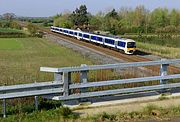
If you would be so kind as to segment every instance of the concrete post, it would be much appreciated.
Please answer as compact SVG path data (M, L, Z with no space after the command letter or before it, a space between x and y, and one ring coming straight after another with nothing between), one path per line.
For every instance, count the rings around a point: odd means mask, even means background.
M35 110L38 110L38 96L36 96L34 97L35 101Z
M54 73L54 81L61 81L62 79L62 73Z
M64 91L63 96L68 96L69 94L69 84L71 77L71 73L67 72L63 72L62 78L63 84L64 82L63 87Z
M81 71L80 76L80 82L83 83L87 83L87 72L89 71ZM87 91L87 88L83 88L79 91L81 91L81 93L83 93ZM81 64L81 67L87 67L87 65L85 64Z
M35 110L38 110L38 96L34 96L35 108ZM36 81L35 82L36 84Z
M167 75L167 71L169 64L161 64L160 71L160 76L166 76ZM160 84L166 84L167 82L167 80L160 80Z
M87 83L88 82L88 78L87 80L88 76L87 75L88 71L81 71L80 74L80 83ZM85 102L89 102L87 98L83 98L78 100L80 102L78 103ZM80 91L80 93L84 93L87 92L87 88L81 88ZM81 67L87 67L87 65L85 64L81 64Z
M3 118L6 118L6 99L3 99Z
M167 74L167 72L169 64L161 64L160 69L160 76L166 76ZM167 80L160 80L160 85L166 84L167 82ZM167 89L162 89L161 92L162 93L168 92L165 90ZM160 60L164 60L166 59L162 59Z

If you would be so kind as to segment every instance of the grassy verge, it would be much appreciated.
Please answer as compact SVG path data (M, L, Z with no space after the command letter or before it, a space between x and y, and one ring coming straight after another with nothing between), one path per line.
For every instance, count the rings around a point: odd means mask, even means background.
M5 28L0 28L0 33L19 33L17 32L22 33L23 31L17 29Z
M169 58L180 58L180 54L179 51L180 53L180 48L170 47L162 46L154 44L139 42L137 42L137 46L140 50L155 54L156 55L158 55Z
M84 57L83 57L79 54L71 50L61 47L57 44L49 41L45 39L37 38L0 38L0 84L11 84L24 83L28 83L38 81L48 81L53 79L53 74L43 73L39 71L40 66L55 67L75 66L82 64L91 64L91 61L90 61Z
M0 37L3 38L15 38L13 37L19 38L26 37L27 36L24 31L16 29L6 28L0 28Z
M86 118L85 119L89 121L104 121L106 122L113 121L130 122L146 120L156 121L161 120L161 121L166 120L180 116L180 106L172 106L168 108L164 108L153 105L149 105L145 107L144 107L142 111L135 111L127 113L120 112L115 114L111 114L105 113L106 112L94 116L90 116Z
M104 112L97 115L85 117L85 118L80 117L78 113L75 113L68 108L60 106L61 107L55 107L52 109L41 109L38 111L34 111L28 112L27 109L23 112L10 115L6 118L4 119L0 119L0 122L12 122L10 121L17 122L21 121L26 122L50 122L48 121L55 122L59 122L63 121L70 122L74 121L81 122L79 121L94 122L112 122L119 121L124 122L145 121L149 120L153 121L157 120L155 121L162 120L160 121L167 120L180 116L180 106L173 106L166 108L159 107L154 105L149 105L145 107L140 111L135 111L127 113L128 112L120 112L113 114L109 114ZM47 105L51 105L53 104L49 104Z
M18 111L17 106L16 108L14 107L8 110L9 116L8 114L7 118L0 118L0 122L22 122L43 122L56 121L58 122L70 120L74 120L78 118L79 116L79 115L72 112L69 108L60 106L58 104L56 107L56 103L54 103L51 101L47 102L40 103L39 110L40 111L35 111L32 104L21 107L21 112ZM43 109L42 107L43 105Z

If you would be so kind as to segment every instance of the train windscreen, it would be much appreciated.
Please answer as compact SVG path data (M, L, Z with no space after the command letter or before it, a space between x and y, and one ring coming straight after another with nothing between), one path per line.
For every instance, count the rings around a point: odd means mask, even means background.
M136 46L135 42L128 42L127 44L127 48L135 48Z

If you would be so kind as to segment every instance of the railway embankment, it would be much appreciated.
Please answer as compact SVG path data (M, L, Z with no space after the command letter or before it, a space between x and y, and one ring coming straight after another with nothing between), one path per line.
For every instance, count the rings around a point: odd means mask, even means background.
M95 64L110 64L119 63L128 62L123 59L115 57L111 55L108 55L104 52L93 49L86 46L80 45L74 42L68 40L51 34L47 34L45 37L49 40L59 44L59 45L64 46L64 47L69 48L78 53L82 55L83 57L88 58ZM117 69L116 71L119 73L126 74L130 74L137 77L148 76L152 74L152 71L148 70L147 69L143 67L141 67L137 68Z

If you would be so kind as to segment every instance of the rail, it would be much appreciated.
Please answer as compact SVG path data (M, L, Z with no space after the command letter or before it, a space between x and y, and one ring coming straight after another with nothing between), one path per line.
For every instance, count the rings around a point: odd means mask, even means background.
M144 62L124 63L114 64L100 65L96 65L92 66L82 65L78 67L53 68L45 67L41 67L40 70L41 71L54 73L54 81L53 81L38 83L25 84L8 86L1 86L0 89L0 97L3 101L3 114L5 118L6 116L6 99L10 99L22 97L35 96L35 108L38 109L38 96L49 95L58 95L58 100L62 100L83 99L84 98L94 97L108 95L122 94L140 92L169 89L176 88L180 87L180 82L174 83L167 83L168 79L178 79L180 78L180 74L176 74L168 75L167 72L169 64L178 64L180 63L180 59L173 59L171 60L166 60L152 61ZM158 76L146 77L137 78L125 79L113 80L94 82L88 82L88 75L87 75L89 70L110 69L120 68L137 67L146 66L150 66L152 65L160 65L160 75ZM135 83L153 81L155 80L159 80L161 82L157 85L128 88L113 89L101 91L96 91L88 92L87 88L104 86L117 85L129 83ZM80 83L75 83L72 81L71 74L75 72L80 72ZM72 90L75 89L80 89L80 93L73 93Z

